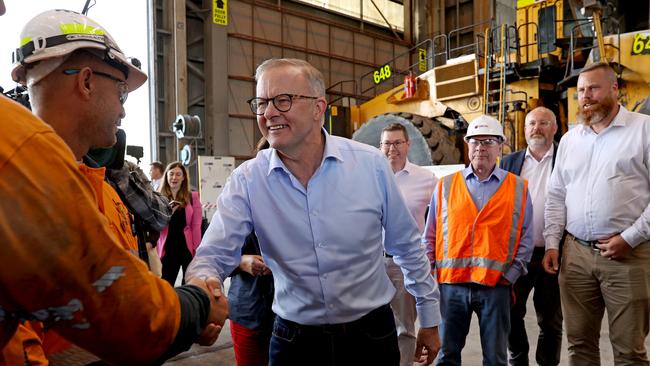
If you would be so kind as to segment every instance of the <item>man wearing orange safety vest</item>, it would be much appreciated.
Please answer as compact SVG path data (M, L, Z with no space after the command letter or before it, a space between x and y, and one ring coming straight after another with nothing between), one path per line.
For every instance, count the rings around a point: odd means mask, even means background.
M532 253L532 205L525 180L499 168L496 163L505 139L500 122L491 117L483 115L471 121L466 137L470 165L460 172L444 177L440 180L433 195L423 240L440 285L442 322L440 327L442 346L436 365L461 365L461 356L473 312L477 314L479 321L484 365L507 365L507 342L510 324L511 284L524 274Z

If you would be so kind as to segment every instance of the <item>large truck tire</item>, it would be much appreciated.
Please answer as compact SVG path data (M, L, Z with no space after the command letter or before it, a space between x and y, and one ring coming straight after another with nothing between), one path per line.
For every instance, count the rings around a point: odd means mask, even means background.
M374 146L379 147L382 129L393 123L399 123L406 126L411 142L411 146L408 157L410 162L419 165L463 164L462 143L459 136L435 119L407 113L388 113L372 118L360 127L353 135L352 139Z

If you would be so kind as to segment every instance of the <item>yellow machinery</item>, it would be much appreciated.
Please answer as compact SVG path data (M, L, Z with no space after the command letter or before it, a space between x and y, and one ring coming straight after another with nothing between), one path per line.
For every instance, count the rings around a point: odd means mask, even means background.
M610 63L619 74L620 103L629 109L648 113L650 105L650 30L621 33L613 8L595 0L550 0L543 1L518 0L517 24L486 27L483 33L476 33L475 44L463 46L469 55L452 58L445 34L427 42L427 47L418 44L412 51L420 56L420 62L400 73L382 66L378 76L375 70L375 81L390 73L396 78L422 69L422 48L428 48L427 67L417 77L415 93L411 93L401 85L376 96L364 103L350 107L348 115L350 129L354 132L365 124L373 124L378 118L384 123L409 121L419 129L431 149L433 164L447 164L463 162L465 155L461 138L468 121L483 113L492 115L502 122L508 139L504 153L526 147L524 135L524 118L527 112L538 105L543 105L555 111L560 125L558 136L565 132L574 120L577 109L576 81L578 73L586 63L603 61ZM434 65L442 57L441 65Z

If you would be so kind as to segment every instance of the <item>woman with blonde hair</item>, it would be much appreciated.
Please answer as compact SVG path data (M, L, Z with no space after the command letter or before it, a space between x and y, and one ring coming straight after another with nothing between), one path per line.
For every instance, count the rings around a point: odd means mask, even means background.
M202 216L201 203L197 192L190 192L189 176L185 167L178 161L169 164L165 170L159 190L161 194L169 199L172 210L172 215L168 227L162 230L157 245L157 250L162 262L162 278L174 286L180 268L183 268L183 284L185 272L194 255L201 241L201 226Z

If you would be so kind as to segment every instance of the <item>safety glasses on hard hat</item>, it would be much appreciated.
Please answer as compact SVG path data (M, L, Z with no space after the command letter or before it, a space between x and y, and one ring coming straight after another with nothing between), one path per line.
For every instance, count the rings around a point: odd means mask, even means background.
M101 76L105 77L117 82L118 89L119 93L119 99L121 104L124 104L127 99L129 91L128 89L128 85L125 81L107 73L102 72L90 69L92 73ZM71 75L78 74L82 69L66 69L62 72L67 75Z

